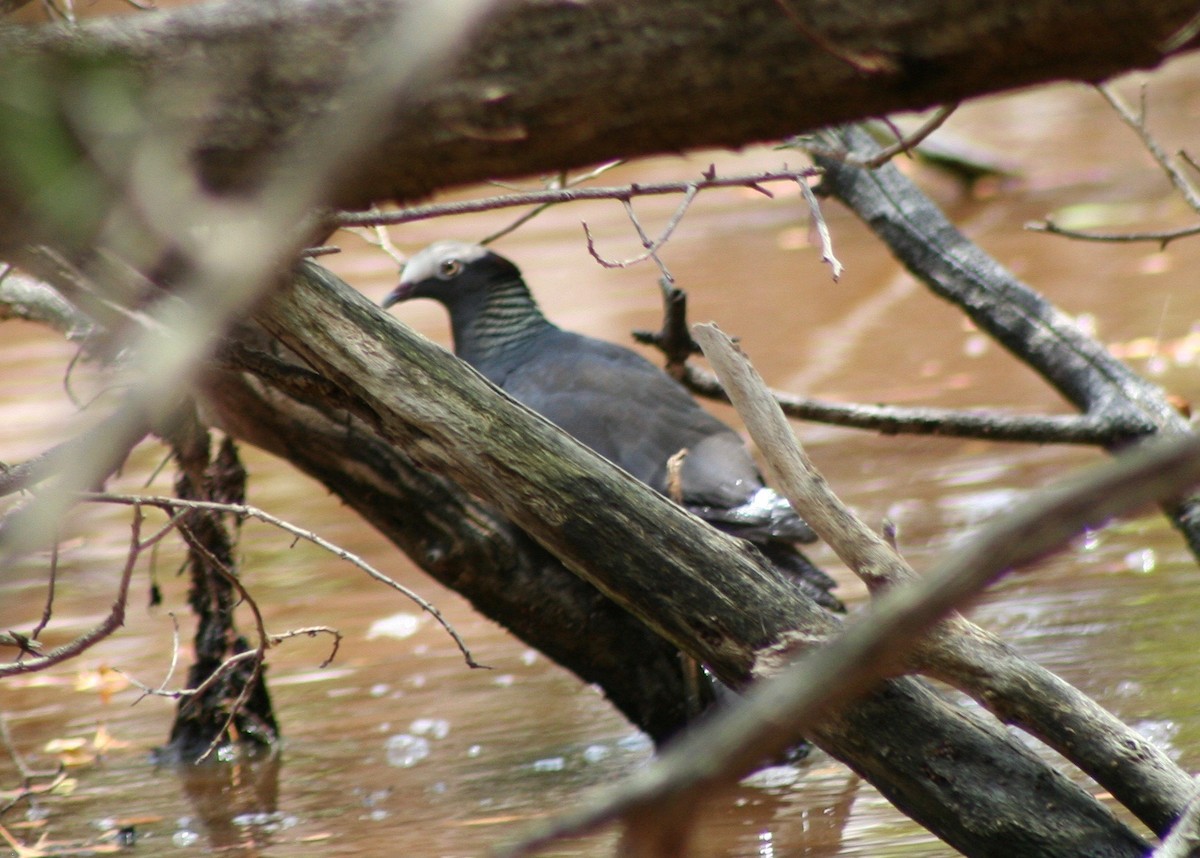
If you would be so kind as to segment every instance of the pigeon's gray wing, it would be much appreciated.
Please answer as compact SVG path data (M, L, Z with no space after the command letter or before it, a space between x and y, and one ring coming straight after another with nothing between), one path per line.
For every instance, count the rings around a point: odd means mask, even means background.
M754 462L737 433L699 406L680 385L647 360L623 347L555 329L547 334L508 371L494 378L508 393L653 488L677 500L703 518L738 535L810 542L815 537L781 497L766 488ZM678 472L673 476L667 463L679 454Z

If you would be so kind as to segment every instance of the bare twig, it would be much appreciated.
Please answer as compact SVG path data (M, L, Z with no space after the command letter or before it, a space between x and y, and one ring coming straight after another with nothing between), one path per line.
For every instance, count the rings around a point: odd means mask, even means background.
M403 266L406 257L394 244L384 225L376 224L371 227L347 227L346 229L359 237L370 245L382 250L396 265Z
M648 257L654 260L661 273L660 284L663 288L670 288L675 281L674 277L658 253L658 248L648 235L637 216L631 201L623 201L623 206L643 245L647 250ZM584 224L585 233L588 239L589 251L595 259L595 254L592 250L590 233L588 233L586 224ZM674 230L674 225L668 225L668 231L663 234L659 246L667 240L670 231ZM678 215L682 218L682 210Z
M176 665L179 647L178 624L176 621L174 635L174 646L171 666L164 680L156 687L151 687L125 672L118 670L132 684L142 691L142 695L130 705L135 705L146 696L161 697L176 700L192 697L202 694L210 688L226 673L234 667L256 655L257 650L248 650L228 658L203 682L195 688L169 689L167 687ZM271 646L299 636L315 637L320 634L328 634L334 638L330 654L317 667L324 669L335 659L343 637L342 633L333 627L325 626L313 626L293 629L278 633L269 633L267 638Z
M147 696L171 696L165 691L177 668L180 649L180 631L178 618L174 612L170 612L169 615L171 619L173 628L171 658L168 670L159 686L155 689L150 688L118 668L117 672L124 676L133 684L141 689L144 693L130 705L135 705Z
M270 514L256 507L240 504L231 504L209 501L187 500L163 496L145 496L104 493L84 493L81 497L86 500L103 503L152 506L166 510L191 509L225 512L239 517L257 519L314 544L365 572L370 577L402 594L432 616L447 632L455 642L468 665L474 668L487 668L475 661L465 642L453 626L434 605L415 592L376 569L357 555L305 529Z
M339 650L343 635L339 630L329 626L320 625L293 629L280 633L271 633L270 638L271 644L275 645L295 637L304 636L312 638L322 634L326 634L334 637L329 656L317 666L322 669L326 667L334 661Z
M868 169L875 169L885 164L897 155L911 150L935 131L954 113L958 106L956 102L939 108L915 131L905 136L901 136L896 142L880 150L870 158L862 158L839 148L832 148L808 139L796 138L788 143L795 148L799 148L815 156L828 157L842 162L850 166Z
M1110 85L1100 84L1095 88L1115 111L1120 119L1137 134L1143 146L1190 208L1200 214L1200 192L1185 173L1176 165L1147 127L1146 89L1142 87L1139 94L1139 109L1135 112ZM1048 218L1043 221L1026 223L1026 230L1051 234L1078 240L1109 243L1155 242L1163 249L1172 241L1200 234L1200 225L1172 229L1115 233L1076 230L1059 226ZM1181 152L1180 156L1184 162L1194 166L1185 152Z
M726 391L757 445L767 458L768 469L793 506L848 567L861 578L873 594L883 588L916 580L916 574L879 535L865 525L845 506L819 474L797 441L783 413L755 371L736 349L732 341L713 324L693 325L693 336L718 374Z
M583 224L589 253L602 266L608 268L625 268L654 257L665 277L670 277L657 256L657 252L671 236L699 191L697 185L692 185L684 193L684 197L658 239L651 241L635 216L630 199L622 200L625 210L639 233L645 252L626 260L609 260L599 255L595 248L593 239L586 223Z
M886 434L909 434L1036 443L1056 443L1107 446L1119 440L1141 437L1153 431L1153 424L1129 415L1102 417L1083 415L1018 415L989 411L967 411L931 407L925 408L841 403L804 397L775 391L772 395L789 417L877 431ZM688 388L700 395L727 401L728 397L716 376L688 364L681 379Z
M140 529L144 518L140 503L133 502L134 512L131 528L130 547L120 580L117 594L109 614L93 629L70 642L54 649L42 656L23 661L0 664L0 678L42 670L77 656L110 635L123 624L130 581L139 553L138 549Z
M1115 91L1111 86L1099 84L1096 88L1118 115L1139 137L1143 145L1153 158L1185 201L1195 212L1200 213L1200 194L1192 183L1172 161L1146 126L1145 106L1145 89L1142 90L1142 110L1137 115Z
M812 190L805 179L798 179L797 183L805 200L808 205L818 233L822 252L822 261L830 265L832 273L832 280L838 281L843 270L843 265L834 254L829 230L821 212L819 204Z
M52 616L59 561L59 544L57 539L51 544L50 561L48 575L46 600L41 618L30 634L30 638L36 640L49 623Z
M214 686L224 675L243 662L261 658L258 649L249 649L229 657L223 662L202 682L194 688L159 693L151 691L154 696L163 696L177 699L201 696ZM141 686L143 690L148 690L145 686Z
M1167 230L1137 232L1115 233L1081 231L1059 226L1048 218L1043 221L1033 221L1025 224L1026 230L1051 234L1079 240L1109 243L1124 243L1155 242L1163 249L1174 240L1200 234L1200 225Z
M567 173L563 172L545 185L550 189L558 189L574 187L598 177L604 173L625 163L624 159L618 159L601 165L579 176L569 177ZM481 239L479 243L485 246L512 232L553 206L555 204L547 202L536 206L529 211L516 218L513 222Z
M328 222L337 227L354 226L393 225L447 216L482 212L511 207L590 200L630 200L636 197L687 193L693 186L699 191L715 188L750 187L767 192L758 185L781 181L791 181L821 174L818 168L809 167L798 169L787 169L727 177L708 177L688 182L671 182L610 187L551 189L523 192L471 200L423 205L381 214L366 212L344 212L333 215Z

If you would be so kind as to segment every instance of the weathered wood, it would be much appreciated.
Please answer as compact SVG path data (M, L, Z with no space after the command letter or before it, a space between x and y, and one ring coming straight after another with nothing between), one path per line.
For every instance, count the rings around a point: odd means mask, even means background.
M1016 742L999 726L952 704L917 680L890 681L879 691L819 726L811 739L857 771L901 809L967 855L1001 858L1041 856L1095 856L1144 855L1149 847L1129 830L1113 829L1108 809L1082 800L1083 791L1062 774L1046 767L1033 752ZM962 831L946 832L945 814L953 812ZM1071 810L1058 803L1068 799Z
M693 715L678 650L574 573L490 507L472 498L450 481L419 466L360 421L340 410L339 403L309 396L305 405L266 382L227 371L211 375L205 386L209 419L237 438L275 454L323 484L419 564L429 575L469 600L475 608L588 683L595 683L630 721L660 744L679 732Z
M977 324L1090 417L1147 426L1139 436L1192 434L1191 424L1170 405L1162 389L1140 377L1085 333L1065 314L960 233L925 194L891 165L869 172L832 159L817 158L826 171L821 188L846 204L887 244L895 256L934 293L962 309ZM938 658L925 661L920 668L969 694L1003 720L1013 722L1057 749L1104 786L1160 835L1170 827L1194 791L1194 784L1165 754L1053 673L1024 659L995 637L978 630L948 644ZM1167 510L1195 553L1200 555L1200 496L1193 494ZM867 158L878 147L861 129L845 128L831 133L842 146ZM1133 438L1112 440L1109 449L1123 449Z
M258 319L316 370L346 391L373 428L424 466L453 475L563 557L579 573L691 655L714 665L725 680L740 684L776 656L775 646L813 644L836 628L837 620L820 612L741 547L679 510L502 395L452 356L390 320L358 294L315 266L259 309ZM902 809L961 850L974 855L1135 855L1146 845L1086 793L1025 750L1000 729L983 725L912 680L890 680L876 693L832 716L811 735L816 743L869 778ZM751 648L729 637L744 632ZM985 806L978 801L981 793L995 798Z
M1062 678L1018 653L995 636L975 627L958 639L948 637L939 642L940 651L937 659L922 659L923 672L969 694L1002 721L1020 727L1063 755L1106 789L1148 827L1162 837L1175 825L1182 810L1196 795L1196 784L1164 751Z
M1193 433L1190 422L1170 403L1162 389L1137 375L1097 341L1081 332L1075 322L960 233L931 200L891 165L872 171L861 170L829 158L816 159L827 171L821 187L847 205L886 243L894 255L934 293L962 309L972 321L1040 375L1064 397L1089 416L1147 427L1142 432L1108 442L1109 450L1119 449L1142 436ZM1195 555L1200 558L1200 495L1193 495L1165 508ZM835 133L845 148L868 154L879 147L861 130L846 128Z
M1163 752L1076 688L960 615L952 615L906 659L915 672L939 678L975 698L1001 719L1029 731L1084 770L1157 833L1164 835L1196 792L1192 779ZM868 586L874 599L886 589L915 584L920 577L888 543L868 528L841 502L812 464L756 371L736 353L733 343L713 325L696 325L692 330L767 462L769 472L797 510L816 532ZM1127 504L1139 494L1137 487L1119 482L1104 488L1094 514L1066 530L1056 517L1029 523L1023 538L992 549L997 570L1013 567L1044 552L1031 550L1050 534L1059 545L1087 526L1102 526L1117 504ZM1200 468L1193 452L1184 449L1171 474L1179 478ZM1141 491L1142 503L1177 494L1196 482Z
M1165 433L1191 432L1189 423L1168 401L1159 387L1147 381L1114 356L1101 343L1081 331L1075 321L1010 272L955 228L934 202L890 164L875 170L862 170L833 159L818 157L816 162L827 171L820 188L844 203L875 232L902 264L937 295L958 307L978 326L1044 378L1069 401L1088 415L1117 419L1147 426L1146 434L1155 429ZM878 147L863 130L851 127L832 132L840 144L858 153L877 151ZM1109 448L1119 448L1134 439L1130 437L1110 441Z
M760 653L791 645L818 644L841 627L836 617L815 605L777 571L750 544L698 524L699 520L587 449L537 415L500 393L509 408L499 407L496 388L443 349L400 324L320 266L305 263L299 276L272 294L255 315L259 323L311 366L361 404L361 413L386 440L398 445L416 462L448 477L494 506L566 564L731 685L743 685L754 672Z

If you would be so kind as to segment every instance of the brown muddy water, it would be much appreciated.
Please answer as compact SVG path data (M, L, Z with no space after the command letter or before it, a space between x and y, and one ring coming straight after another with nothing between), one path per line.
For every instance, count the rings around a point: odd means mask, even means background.
M126 627L76 661L49 672L0 682L0 707L14 747L38 769L68 762L70 779L60 791L9 811L0 822L22 840L101 841L122 825L135 827L139 854L285 856L479 855L588 792L646 764L652 749L600 696L430 581L319 487L259 452L243 450L251 473L248 501L351 549L437 603L490 670L470 671L442 631L402 598L325 553L258 524L245 525L243 572L273 631L328 624L346 635L337 659L322 670L327 640L294 639L272 651L268 677L286 741L276 761L193 769L154 766L150 750L166 739L173 704L141 696L130 680L158 686L170 671L174 616L186 641L190 626L177 548L166 546L138 571ZM747 190L702 193L663 255L691 299L692 320L713 320L738 337L770 383L783 389L846 401L1064 412L1059 398L907 277L851 217L831 206L826 211L846 275L834 284L809 241L808 217L795 189L777 185L774 201ZM948 122L945 134L983 146L1021 171L1019 179L972 194L923 168L913 172L969 234L1154 380L1186 399L1200 399L1200 244L1100 246L1023 232L1024 222L1053 213L1078 225L1117 230L1191 222L1128 129L1084 86L1063 86L973 103ZM1070 549L995 586L972 616L1133 723L1192 771L1200 766L1200 575L1177 535L1158 516L1151 514L1078 538ZM870 522L896 521L902 549L919 570L984 522L1102 455L1088 450L907 438L803 424L796 429L838 492ZM696 855L952 855L838 763L818 753L797 768L770 770L711 802L696 840ZM587 255L579 221L588 221L604 254L631 257L639 246L618 202L556 208L496 246L519 262L550 316L568 327L624 343L631 329L658 325L657 273L646 265L619 271L601 269ZM62 387L72 348L41 328L9 322L0 339L0 461L20 461L60 437L73 408ZM79 509L62 545L53 621L43 640L56 646L96 623L109 609L128 536L128 513L115 508ZM1150 116L1168 151L1190 144L1200 123L1199 62L1177 63L1150 79ZM620 170L602 183L694 177L712 162L723 175L776 166L786 153L755 150L656 160ZM0 629L31 630L44 609L47 557L37 555L4 572L0 582ZM347 252L326 262L367 295L379 299L394 285L394 262L350 235L340 237ZM516 216L514 212L398 227L391 234L405 252L441 237L477 239ZM155 475L163 450L147 445L113 487L125 491L166 491L170 475ZM434 305L412 304L396 314L443 343L449 340L443 312ZM616 837L607 832L553 846L547 855L607 855ZM659 198L636 202L648 229L661 229L676 201ZM820 549L857 609L863 590ZM17 772L7 752L0 752L0 791L17 786ZM146 607L151 573L164 591L162 607ZM73 382L84 393L97 382L83 368Z

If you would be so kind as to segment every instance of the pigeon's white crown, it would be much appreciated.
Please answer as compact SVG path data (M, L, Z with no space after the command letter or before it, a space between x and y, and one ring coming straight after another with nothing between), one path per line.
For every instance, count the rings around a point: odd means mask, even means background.
M486 256L489 251L481 245L451 240L444 240L430 245L411 257L405 265L401 275L401 283L419 283L437 275L445 263L455 260L465 266Z

